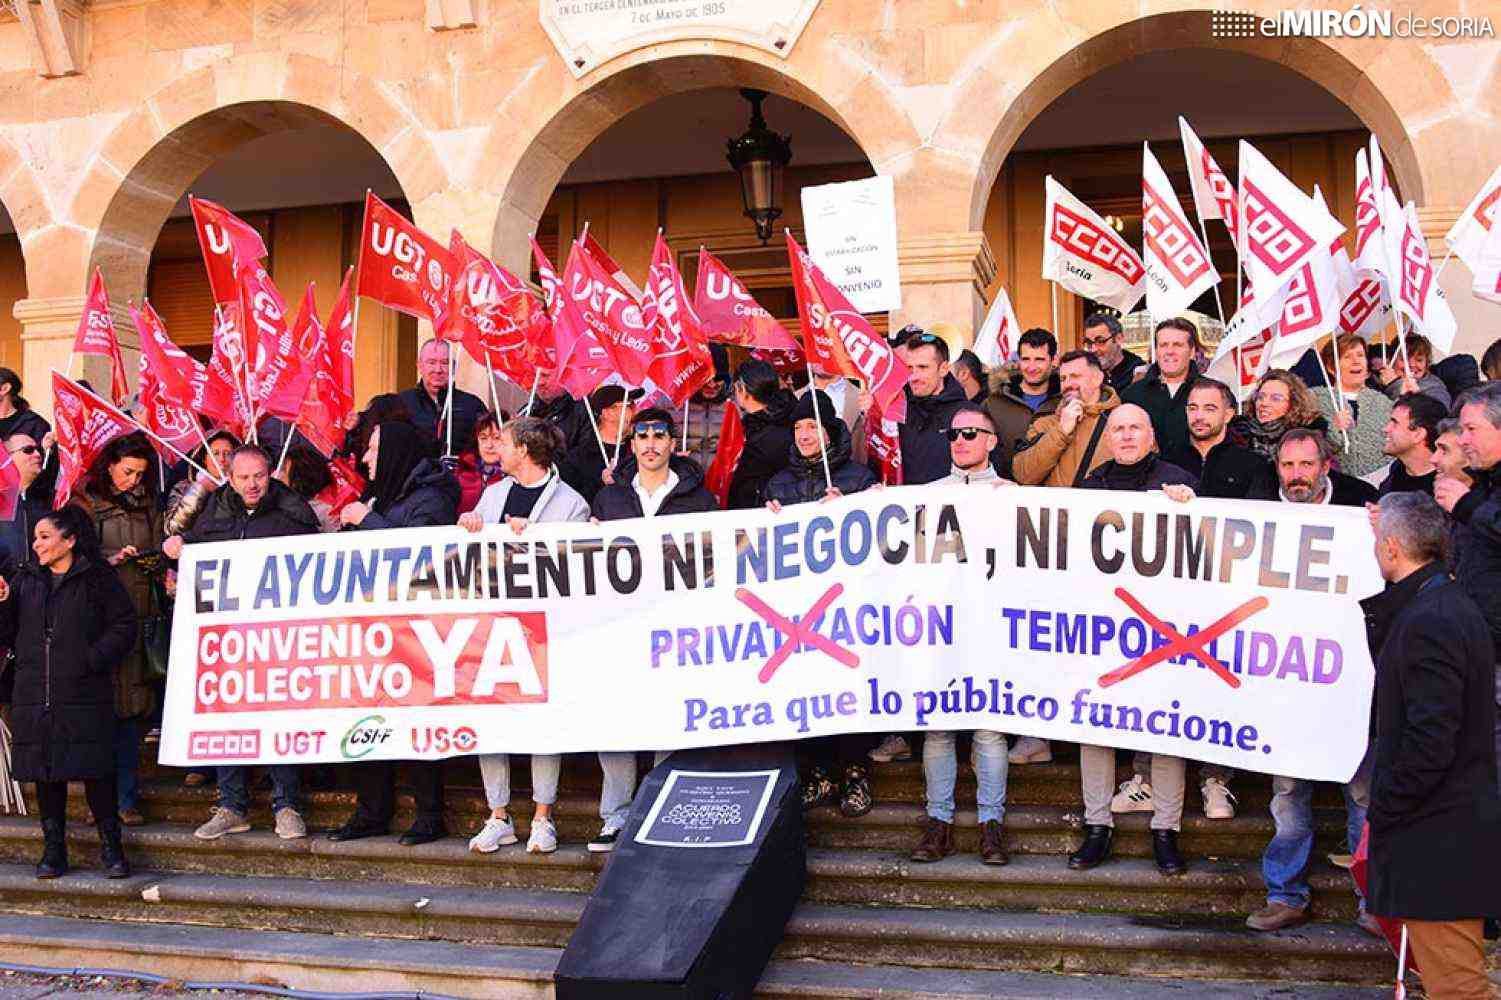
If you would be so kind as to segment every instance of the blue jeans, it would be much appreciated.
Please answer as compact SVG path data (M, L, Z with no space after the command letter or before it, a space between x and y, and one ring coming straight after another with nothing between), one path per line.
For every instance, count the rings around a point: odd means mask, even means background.
M980 823L1003 820L1009 767L1006 741L1001 733L977 729L973 733L971 761L976 774L978 817ZM945 823L953 823L957 771L956 732L934 732L924 733L923 760L928 815Z
M1311 894L1306 875L1315 840L1312 799L1315 782L1278 776L1273 778L1271 810L1275 825L1275 832L1263 855L1262 871L1269 902L1279 902L1294 908L1302 908L1310 902ZM1358 846L1369 802L1370 763L1368 757L1343 789L1346 806L1346 829L1348 850L1352 855Z
M249 810L249 794L246 782L249 768L238 766L221 766L216 769L220 806L242 815L247 815ZM273 786L273 813L285 808L297 808L300 784L296 767L291 765L271 765L269 770Z
M637 771L636 753L632 752L599 752L598 757L603 775L599 812L606 831L618 831L624 827L630 811L635 790Z
M140 733L140 719L136 718L116 719L115 744L117 806L120 812L138 809L138 781Z

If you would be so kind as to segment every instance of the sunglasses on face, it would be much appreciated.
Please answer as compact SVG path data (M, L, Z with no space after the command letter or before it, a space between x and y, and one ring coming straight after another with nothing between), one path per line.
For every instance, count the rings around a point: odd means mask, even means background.
M12 454L18 453L30 455L41 453L42 449L40 446L33 444L18 447L10 452Z
M633 432L633 438L640 440L670 440L671 434L668 425L655 423L651 424L638 425Z
M992 431L982 428L966 427L968 428L948 428L944 433L948 441L953 442L961 438L967 442L974 441L979 435L995 435Z

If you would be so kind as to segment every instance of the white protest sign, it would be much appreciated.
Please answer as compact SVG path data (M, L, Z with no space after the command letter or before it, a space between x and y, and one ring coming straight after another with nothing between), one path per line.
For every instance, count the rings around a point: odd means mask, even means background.
M893 181L890 176L878 176L867 179L803 188L801 195L808 254L860 313L888 312L901 308L901 294Z
M678 749L865 732L984 729L1169 754L1244 769L1322 780L1348 780L1366 751L1373 672L1359 598L1380 589L1365 511L1312 505L1201 499L1178 505L1157 494L978 486L899 487L780 511L723 512L592 524L532 525L519 537L499 525L476 535L454 528L344 533L188 546L181 561L160 760L172 765L436 758L471 753Z

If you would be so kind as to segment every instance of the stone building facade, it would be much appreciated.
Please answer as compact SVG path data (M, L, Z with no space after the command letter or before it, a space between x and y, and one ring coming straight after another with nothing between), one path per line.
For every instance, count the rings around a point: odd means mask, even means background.
M658 101L708 89L756 87L811 108L854 142L865 163L807 168L806 180L883 173L895 180L904 302L890 324L944 322L967 334L1001 281L1010 286L1024 325L1048 323L1046 290L1039 278L1042 173L1061 169L1041 153L1017 154L1017 141L1054 102L1132 59L1181 55L1208 69L1249 56L1318 89L1350 112L1352 128L1302 138L1264 127L1274 158L1299 181L1322 179L1342 220L1352 218L1351 157L1369 129L1379 138L1403 197L1414 199L1436 257L1443 257L1442 235L1501 158L1501 46L1490 38L1217 37L1208 8L1166 0L1061 0L1043 5L981 0L820 0L702 3L675 0L20 0L0 11L0 199L15 234L0 239L0 363L20 369L38 408L48 408L47 371L65 368L89 273L100 267L122 318L127 298L171 296L170 220L185 194L215 163L268 136L334 127L358 137L387 168L417 223L443 238L452 228L521 274L529 270L528 234L575 229L590 198L611 218L606 245L632 273L644 273L652 232L675 210L669 233L689 243L745 231L733 175L558 188L573 163L613 125ZM351 251L349 206L304 206L279 218L272 241L274 272L289 300L316 278L325 313ZM415 327L366 302L358 343L361 396L409 381ZM1461 348L1477 351L1496 336L1496 320L1468 295L1469 273L1456 260L1441 277L1461 322ZM1496 0L1415 0L1414 13L1501 19ZM1090 152L1092 162L1140 163L1136 146ZM1065 341L1075 333L1080 311L1068 308L1058 324ZM1237 6L1271 17L1282 7L1253 0ZM1210 145L1232 172L1233 141ZM1159 154L1170 171L1183 167L1163 143ZM794 192L788 194L788 224L800 225ZM1179 94L1158 93L1169 120ZM633 11L652 23L628 28ZM119 323L128 350L135 333ZM722 150L723 134L702 138Z

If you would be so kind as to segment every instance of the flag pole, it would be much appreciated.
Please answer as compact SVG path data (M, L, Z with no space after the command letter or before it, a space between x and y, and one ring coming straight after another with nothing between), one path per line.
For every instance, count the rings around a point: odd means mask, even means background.
M820 416L817 397L818 390L811 364L811 357L805 353L805 360L808 368L810 397L813 404L815 422L819 425L820 454L827 487L830 491L834 490L827 453L827 446Z
M609 464L609 457L604 444L603 439L600 433L598 423L587 395L583 399L593 432L601 452L602 459L607 467Z
M1051 293L1052 319L1053 332L1056 339L1059 334L1059 314L1057 284L1055 280L1049 278ZM811 377L811 365L810 367L810 379Z
M103 399L88 389L69 378L69 382L84 394L122 415L130 423L152 440L157 442L178 457L223 485L223 481L209 474L207 470L177 448L147 428L134 418ZM53 369L54 374L62 374Z
M444 341L448 345L449 361L449 371L447 389L447 397L445 401L445 457L452 456L453 402L456 390L455 383L457 366L456 361L457 352L452 343ZM437 335L435 330L435 340Z
M196 413L193 416L193 422L205 452L206 460L212 463L219 474L221 481L226 471L221 468L217 459L212 452L206 435L201 422L197 418Z
M295 421L288 424L288 431L284 443L277 461L272 471L273 475L278 470L285 461L296 433Z
M691 413L691 399L685 400L684 407L683 429L682 440L682 451L686 452L687 448L689 425Z
M500 420L500 409L492 362L488 352L489 351L485 351L485 361L493 413L498 423Z
M1240 345L1234 347L1234 360L1236 372L1235 387L1237 409L1244 404L1244 388L1242 374L1242 361ZM1222 327L1222 337L1226 322L1218 280L1211 285L1216 307L1216 311ZM1202 217L1198 217L1198 224L1205 252L1211 267L1215 267L1217 278L1218 274L1217 266L1214 264L1207 234L1207 227Z
M621 406L621 414L617 421L617 431L614 449L614 457L610 464L612 469L619 462L621 446L623 438L623 430L625 422L624 415L627 402L629 397L627 392L619 405Z
M1411 373L1405 341L1405 332L1403 328L1401 311L1399 307L1394 306L1399 347L1399 355L1403 364L1405 377L1411 378Z
M1451 245L1448 250L1439 267L1433 276L1432 283L1436 285L1443 272L1454 253L1454 249Z
M1318 357L1318 365L1326 385L1330 389L1332 398L1337 400L1339 411L1343 413L1346 406L1340 373L1337 334L1330 333L1330 345L1334 363L1336 377L1333 384L1330 383L1328 370L1324 364L1322 357ZM1348 429L1341 428L1341 433L1343 440L1343 450L1348 453L1350 445Z
M534 377L526 405L526 415L530 416L533 405L536 398L539 383L541 376L541 368L539 367L534 370Z

